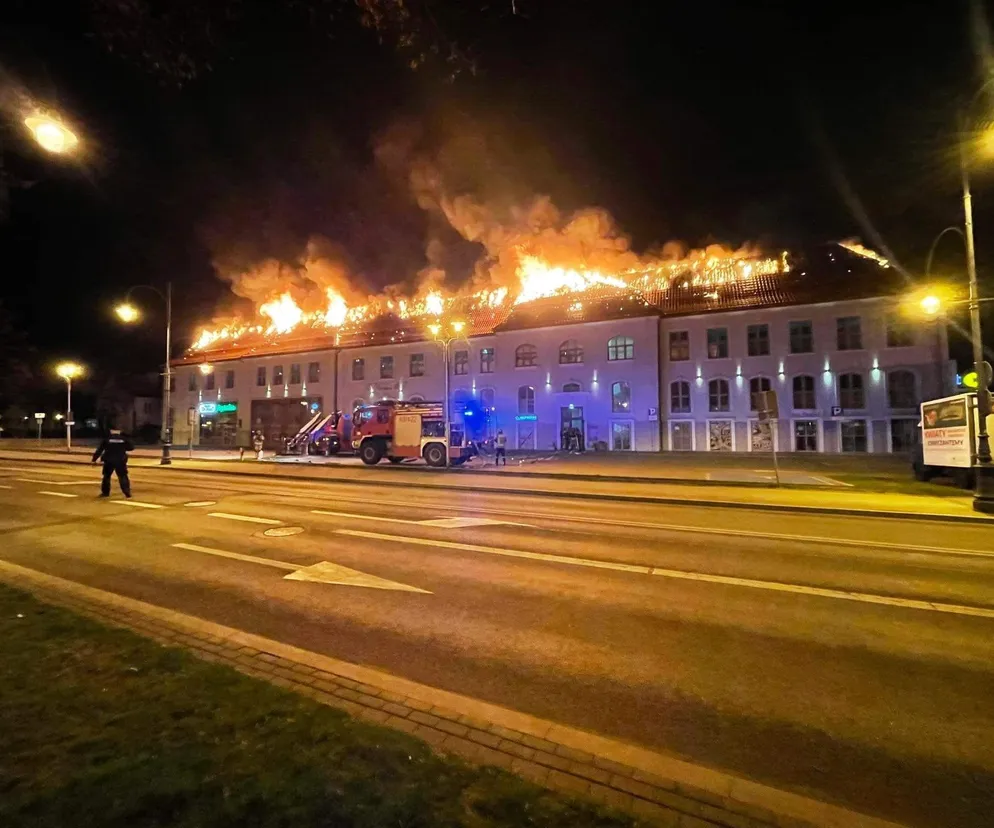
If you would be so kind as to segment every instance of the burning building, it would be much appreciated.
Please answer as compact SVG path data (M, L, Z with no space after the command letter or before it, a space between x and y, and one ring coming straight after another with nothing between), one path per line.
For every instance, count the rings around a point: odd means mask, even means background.
M919 400L942 393L950 376L944 328L912 327L899 310L908 285L881 257L849 243L826 246L806 256L708 253L646 263L621 250L616 269L558 267L525 249L512 262L516 280L451 294L430 286L407 298L395 293L359 299L333 284L301 300L288 288L260 304L257 320L230 320L200 333L189 352L176 363L174 409L191 415L174 417L174 442L246 446L251 431L263 431L270 446L295 433L312 410L353 410L356 405L380 399L442 399L446 369L455 406L474 398L487 416L487 431L503 430L512 448L541 451L560 446L565 428L578 428L585 448L618 451L767 451L772 440L781 451L881 452L906 450L914 435ZM756 394L770 389L778 394L781 418L772 431L758 422ZM452 334L447 367L433 331Z

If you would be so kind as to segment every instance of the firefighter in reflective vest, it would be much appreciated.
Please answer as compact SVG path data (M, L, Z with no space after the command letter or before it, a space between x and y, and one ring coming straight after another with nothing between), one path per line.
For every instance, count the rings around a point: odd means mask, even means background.
M127 453L134 449L132 442L122 434L121 430L112 428L107 437L102 440L93 455L92 460L93 464L102 459L103 466L100 497L110 497L111 474L116 474L121 489L126 498L131 498L131 490L127 467L128 458Z

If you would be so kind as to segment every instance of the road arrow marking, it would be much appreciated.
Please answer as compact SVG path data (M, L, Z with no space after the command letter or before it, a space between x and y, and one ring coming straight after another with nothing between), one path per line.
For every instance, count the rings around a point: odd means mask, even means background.
M209 517L219 518L240 521L271 525L279 525L282 523L280 520L228 513L218 512L207 513Z
M381 578L329 562L322 562L302 568L297 564L192 544L176 543L172 547L276 568L291 572L284 579L354 586L385 590L392 590L431 594L426 590Z
M293 580L326 583L361 587L384 590L391 590L430 594L427 590L385 579L329 562L321 562L314 565L300 569L285 576L285 580Z

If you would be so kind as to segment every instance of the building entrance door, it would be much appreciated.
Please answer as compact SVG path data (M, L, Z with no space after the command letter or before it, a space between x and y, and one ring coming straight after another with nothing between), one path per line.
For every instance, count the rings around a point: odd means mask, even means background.
M563 450L585 451L585 427L582 406L562 406L561 411L561 420L560 445ZM571 433L575 442L571 444Z

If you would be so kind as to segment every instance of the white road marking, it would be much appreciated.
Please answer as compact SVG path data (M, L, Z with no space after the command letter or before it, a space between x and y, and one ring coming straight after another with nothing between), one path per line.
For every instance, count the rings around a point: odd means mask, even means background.
M18 482L39 483L43 484L58 485L52 481L40 479L32 478L12 478Z
M40 490L36 493L52 496L67 498L75 498L79 496L72 493L58 492Z
M751 538L767 540L788 541L860 548L876 548L896 551L988 557L994 557L994 551L929 546L860 539L850 539L808 535L764 532L750 530L622 520L550 513L537 513L472 506L445 505L433 507L443 511L453 511L512 515L518 517L555 521L562 523L583 523L597 525L647 529L683 533ZM401 506L409 508L411 504L398 501L364 501L365 505ZM530 524L507 524L526 526Z
M310 513L329 516L341 517L360 520L365 520L386 523L392 523L412 525L417 525L418 521L377 516L366 515L333 511L314 509Z
M284 577L284 579L345 585L385 590L390 590L432 594L428 591L412 586L385 579L329 562L323 562L300 569Z
M452 529L481 526L502 525L529 526L526 524L512 524L505 521L486 518L466 517L450 517L436 519L417 521L418 525Z
M594 560L442 541L386 535L350 530L337 530L337 534L394 542L453 549L572 565L652 575L674 579L687 580L806 595L882 605L988 618L994 618L994 609L942 603L799 585L694 572Z
M14 488L12 486L4 485L0 485L0 489L11 490Z
M280 520L228 513L220 512L207 513L209 517L213 517L239 521L270 525L279 525L282 523Z
M227 558L268 566L285 570L294 571L299 569L299 565L280 561L223 550L191 544L181 543L173 543L173 547L190 551L194 551Z
M143 502L128 499L124 500L113 500L112 502L117 504L150 509L160 509L165 507L163 505Z
M651 568L647 566L627 564L524 551L437 540L388 535L354 530L337 530L336 534L380 540L467 551L481 552L502 556L581 566L646 574L650 574Z
M184 503L184 506L191 507L200 507L211 506L216 505L216 501L209 500L205 501L196 501L188 502Z

